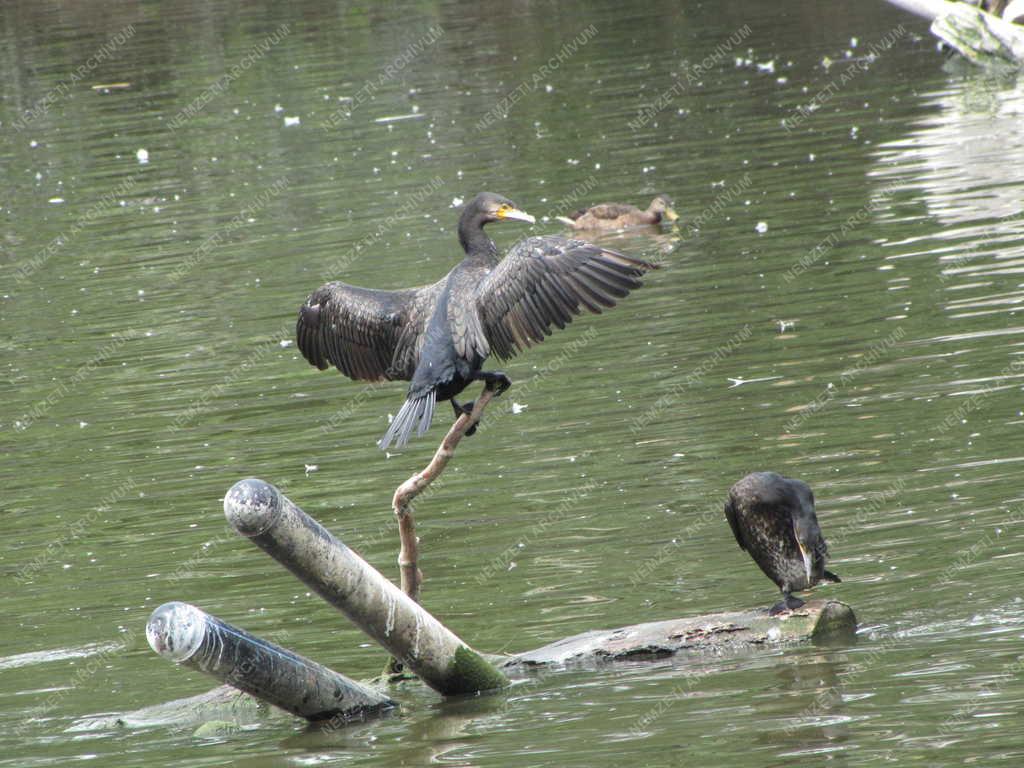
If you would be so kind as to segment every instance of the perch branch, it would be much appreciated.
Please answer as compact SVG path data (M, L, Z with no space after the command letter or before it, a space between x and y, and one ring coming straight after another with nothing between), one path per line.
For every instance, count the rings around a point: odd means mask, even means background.
M479 423L488 404L495 394L493 389L486 386L475 402L471 414L463 414L454 423L442 441L426 468L414 474L399 486L393 495L393 509L398 521L401 547L398 560L401 579L401 588L409 597L418 602L422 577L418 564L418 541L415 531L412 502L424 490L444 471L462 437L475 425Z

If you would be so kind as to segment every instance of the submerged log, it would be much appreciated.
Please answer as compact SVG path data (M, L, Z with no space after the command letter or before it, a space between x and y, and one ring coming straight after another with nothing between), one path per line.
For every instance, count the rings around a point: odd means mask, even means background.
M236 483L226 495L224 502L225 515L235 529L284 566L435 690L445 695L472 693L503 687L509 683L504 675L411 598L268 483L253 478Z
M713 614L583 633L522 654L483 657L273 487L261 480L245 480L235 484L224 499L225 514L234 527L281 563L442 694L470 693L507 686L508 680L498 667L514 673L541 666L591 665L623 659L655 659L675 654L735 652L804 641L851 640L857 627L851 607L835 600L809 600L802 608L772 617L766 610ZM237 684L251 668L267 670L270 665L246 663L259 648L271 648L296 669L304 665L323 670L327 677L313 673L309 684L290 689L285 698L293 703L335 673L288 651L272 646L199 611L186 622L202 627L202 631L169 633L167 617L182 603L158 608L147 632L155 649L183 662L194 658L194 665L301 716L321 719L329 709L314 701L306 712L306 701L291 707L277 694L269 696L259 679L252 685ZM79 721L71 730L95 730L115 725L136 726L203 722L214 728L238 728L238 720L249 721L273 711L242 691L222 686L208 693L128 713ZM344 678L345 683L367 692L371 707L386 711L391 702L387 697ZM344 709L331 713L331 725L344 723Z
M736 654L804 642L851 642L856 629L855 615L849 605L833 600L813 599L796 611L773 617L765 610L712 614L633 625L616 629L585 632L530 651L509 656L492 657L499 666L512 674L523 674L538 668L591 667L622 660L639 661L658 659L673 655ZM101 730L117 726L132 727L197 724L214 720L230 722L252 722L275 712L254 698L227 686L221 686L206 693L118 715L83 719L72 730Z
M237 628L187 603L172 602L161 605L154 611L147 625L147 638L154 651L179 664L205 673L233 687L310 721L341 721L361 719L394 707L396 703L382 693L352 680L341 674L297 654Z
M211 722L227 722L237 725L253 723L272 718L291 718L284 711L270 706L238 689L228 685L222 685L201 694L162 703L123 713L83 717L69 727L68 732L90 732L121 728L145 728L161 726L178 726L199 725Z
M949 0L887 0L892 4L931 21L931 30L938 38L972 62L985 65L1010 65L1018 67L1024 64L1024 27L964 2L953 2ZM1006 7L1009 18L1015 18L1019 13L1019 6Z
M605 661L655 659L685 652L692 653L734 651L811 640L840 640L853 638L856 628L855 614L848 605L836 600L809 600L799 609L771 617L766 610L723 613L639 624L610 630L595 630L572 636L532 651L515 655L502 663L504 667L530 667L544 665L584 665Z

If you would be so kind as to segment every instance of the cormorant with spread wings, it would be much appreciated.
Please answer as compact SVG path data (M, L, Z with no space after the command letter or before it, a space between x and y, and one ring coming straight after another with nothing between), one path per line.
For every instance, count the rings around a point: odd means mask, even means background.
M436 401L451 400L456 416L471 411L471 404L459 405L454 398L473 381L483 381L500 394L512 383L503 372L482 370L483 363L491 353L504 360L548 337L554 327L562 328L584 309L598 314L641 285L640 276L655 265L583 241L554 236L533 236L516 243L503 259L483 228L486 223L517 220L533 223L535 219L503 196L482 192L461 213L457 234L467 256L440 281L423 287L392 291L362 288L332 281L315 290L300 309L297 325L298 346L305 358L322 371L332 365L354 380L410 380L406 401L377 445L384 450L390 445L404 446L414 429L421 436L430 426Z

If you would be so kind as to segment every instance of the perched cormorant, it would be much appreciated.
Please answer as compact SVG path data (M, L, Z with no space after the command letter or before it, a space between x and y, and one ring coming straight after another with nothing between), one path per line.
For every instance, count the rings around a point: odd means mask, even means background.
M773 615L802 606L805 602L793 596L791 592L809 589L820 581L840 582L839 577L824 569L828 551L815 514L813 493L807 484L799 480L786 478L774 472L756 472L748 475L732 486L725 507L725 513L740 548L746 550L765 574L780 588L784 599L770 610Z
M658 225L664 220L671 222L677 220L678 216L669 197L663 194L655 197L645 211L632 205L616 203L605 203L576 211L568 217L556 217L560 221L577 230L620 229L630 227L648 225Z
M461 213L457 232L466 257L440 281L423 287L393 291L367 289L336 282L327 283L312 293L300 310L297 326L298 346L306 359L323 371L332 364L350 378L358 380L410 380L406 401L378 444L384 450L392 443L401 448L415 429L419 436L430 426L436 401L450 399L456 416L471 411L472 404L460 405L453 399L473 381L483 381L500 394L511 384L503 372L481 370L490 353L504 360L542 340L552 332L552 325L562 329L584 308L597 314L641 285L640 275L656 266L583 241L554 236L533 236L516 243L503 258L483 228L486 223L517 220L533 223L535 219L503 196L482 192Z

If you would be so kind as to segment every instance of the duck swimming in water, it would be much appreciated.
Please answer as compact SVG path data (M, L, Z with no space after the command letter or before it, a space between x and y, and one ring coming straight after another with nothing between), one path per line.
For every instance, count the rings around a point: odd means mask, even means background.
M374 290L331 281L312 293L300 310L297 325L298 346L306 360L323 371L332 364L352 380L410 380L407 399L378 444L381 449L404 446L414 430L420 436L429 428L437 400L451 400L456 417L472 411L472 404L460 405L454 398L476 380L500 394L512 383L502 371L483 371L483 363L492 354L504 360L550 336L552 326L563 328L584 309L597 314L641 285L640 277L655 265L579 240L553 236L533 236L517 242L503 258L483 227L488 223L516 220L534 223L534 218L500 195L482 192L465 207L458 222L458 237L466 256L448 275L432 285L403 290Z
M677 220L678 216L674 209L671 199L665 195L657 195L645 211L633 205L617 203L606 203L579 210L566 217L556 217L562 222L576 230L616 230L630 227L656 225L665 220L672 222Z
M815 514L813 493L807 484L799 480L786 478L774 472L756 472L748 475L732 486L725 507L725 513L740 548L747 551L765 574L777 584L784 598L769 611L773 615L801 607L805 602L793 596L791 592L809 589L821 581L841 582L840 578L824 568L828 551Z

